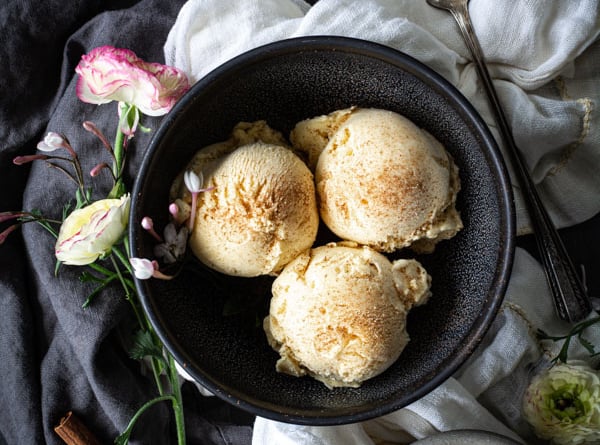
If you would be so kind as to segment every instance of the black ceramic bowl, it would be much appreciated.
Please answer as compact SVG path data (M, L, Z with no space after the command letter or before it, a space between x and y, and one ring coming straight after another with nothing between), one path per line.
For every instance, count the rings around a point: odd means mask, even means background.
M276 353L268 346L263 330L256 325L267 313L272 278L239 279L210 272L192 260L173 281L148 280L136 282L144 309L165 345L191 376L219 397L257 415L286 422L320 425L349 423L382 415L404 406L427 394L452 374L471 355L494 318L501 303L509 277L514 249L514 222L511 189L501 155L486 125L465 98L443 78L411 57L381 45L353 39L334 37L306 37L272 43L236 57L197 82L161 123L150 144L134 187L130 228L132 256L151 257L154 241L140 226L141 217L151 215L159 228L167 223L168 192L172 181L199 148L226 139L235 123L262 119L287 135L297 121L353 105L383 108L401 113L437 137L452 155L460 169L462 188L457 202L465 227L454 239L440 243L433 254L418 257L433 278L432 297L426 305L410 311L407 327L411 340L400 359L386 371L357 388L329 389L309 377L297 378L275 372Z

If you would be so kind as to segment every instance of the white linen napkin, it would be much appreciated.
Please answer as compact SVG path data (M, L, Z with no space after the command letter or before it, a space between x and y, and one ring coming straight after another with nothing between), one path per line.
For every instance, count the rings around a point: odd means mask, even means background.
M544 201L559 227L569 226L589 218L600 211L600 175L593 174L593 167L600 164L598 113L592 112L599 95L597 83L600 61L598 44L592 45L600 33L598 0L580 0L576 2L549 1L477 0L470 3L470 13L502 102L513 130L517 144L522 150ZM220 64L249 49L277 40L305 35L325 34L350 36L382 43L400 50L427 64L455 85L475 106L495 133L496 127L484 96L477 85L476 72L454 22L448 13L428 6L424 0L320 0L312 7L299 0L239 0L223 2L216 0L190 0L183 7L165 45L166 62L182 69L195 81ZM529 232L527 215L517 191L519 233Z
M470 13L516 141L524 155L542 198L556 225L566 227L583 221L600 212L600 119L597 105L600 98L600 11L598 0L580 0L576 2L537 0L471 0ZM242 52L273 41L306 35L342 35L378 42L405 52L431 67L455 85L476 107L499 141L496 126L478 82L475 69L457 28L449 13L432 8L423 0L319 0L313 7L300 0L190 0L183 6L164 47L166 63L177 66L197 80L219 65ZM517 439L530 437L531 432L521 419L520 396L545 348L556 351L557 345L540 345L534 336L537 327L556 334L567 332L569 326L555 316L542 268L531 256L518 248L504 306L479 348L454 376L422 399L394 413L359 424L331 427L310 427L287 424L256 418L253 443L341 445L367 445L385 443L408 443L439 431L466 428L494 431ZM530 232L529 221L517 187L513 185L516 197L518 232ZM600 345L600 326L586 334L589 339ZM584 349L574 347L570 357L587 358Z
M533 438L531 430L521 416L521 396L536 369L547 364L547 358L556 356L558 344L540 344L535 335L536 328L543 327L549 333L565 333L568 325L558 320L549 301L549 292L542 266L524 250L517 249L512 279L507 290L506 300L499 314L477 350L471 357L452 377L426 396L404 408L381 417L357 424L329 427L314 427L291 425L260 418L256 419L253 438L253 445L267 444L346 445L404 444L427 437L437 432L461 429L476 429L494 432L524 443ZM570 359L579 359L595 365L598 359L592 361L583 347L574 344L569 355ZM586 332L586 337L600 345L600 325Z

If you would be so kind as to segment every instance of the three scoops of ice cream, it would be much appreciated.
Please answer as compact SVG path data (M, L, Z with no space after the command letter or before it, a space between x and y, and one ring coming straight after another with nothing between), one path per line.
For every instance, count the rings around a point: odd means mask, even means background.
M281 355L275 366L278 371L296 376L309 375L330 387L346 386L355 387L384 371L397 360L409 340L406 325L407 312L414 306L425 303L430 295L431 277L418 261L410 259L389 260L386 254L406 247L420 253L432 252L439 241L452 238L463 226L455 204L460 185L458 170L451 156L435 138L398 113L385 110L353 107L298 122L290 135L290 142L263 121L236 124L229 139L200 149L185 169L203 173L204 187L215 188L199 196L190 247L200 261L219 272L237 276L275 275L269 313L263 323L268 342ZM182 181L183 172L174 182L171 192L183 215L189 213L191 198ZM314 245L321 220L341 241L320 246Z

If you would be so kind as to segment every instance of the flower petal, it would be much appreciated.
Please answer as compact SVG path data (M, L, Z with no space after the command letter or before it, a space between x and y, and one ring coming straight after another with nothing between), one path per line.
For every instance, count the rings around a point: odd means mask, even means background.
M73 211L65 220L61 226L55 249L55 254L58 260L70 265L83 265L92 263L101 256L107 254L122 235L127 225L130 201L129 194L119 199L106 199L97 201L86 207Z
M64 138L60 134L53 132L48 132L42 141L37 144L37 149L41 151L47 152L51 152L56 150L64 146L65 142Z
M141 258L133 257L129 259L132 266L135 277L141 280L145 280L151 278L154 272L154 267L152 262L145 258Z
M78 97L84 102L96 104L102 104L115 100L133 105L146 115L157 116L166 114L180 97L190 86L186 75L176 68L156 63L148 63L137 57L132 51L108 46L93 49L89 54L83 56L75 71L80 75L76 89Z
M534 377L525 393L523 401L523 414L525 418L532 426L539 437L545 439L552 439L554 443L563 445L579 443L600 443L600 375L585 364L571 364L557 364L545 372Z
M201 191L203 183L203 177L202 173L197 174L192 170L187 170L184 174L184 182L188 190L192 193L197 193Z

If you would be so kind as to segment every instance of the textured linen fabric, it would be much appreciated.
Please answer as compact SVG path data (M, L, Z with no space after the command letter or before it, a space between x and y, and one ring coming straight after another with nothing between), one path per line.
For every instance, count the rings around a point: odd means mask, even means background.
M592 112L599 93L596 83L600 69L598 36L600 32L598 0L570 2L491 0L478 0L470 2L470 13L517 144L521 148L542 197L557 226L566 227L588 219L600 211L600 175L594 175L592 169L600 164L600 129L598 113ZM456 86L476 107L494 134L498 136L495 123L477 81L476 71L456 26L449 13L428 6L424 0L320 0L313 6L298 0L239 0L228 2L213 0L190 0L183 7L165 45L165 56L168 63L183 69L196 80L227 60L247 50L276 40L306 35L343 35L378 42L403 51L431 67ZM532 230L516 184L518 233L526 233Z
M496 0L472 0L470 4L470 13L516 141L523 154L542 198L558 227L567 227L586 220L600 211L600 150L600 115L597 111L600 97L600 10L598 0L567 2ZM267 443L325 445L389 443L407 443L441 431L466 428L494 431L520 441L535 442L535 438L521 416L521 396L532 374L547 365L547 358L557 353L557 344L540 344L535 337L536 328L542 328L552 335L567 332L570 326L556 318L543 271L539 263L524 250L518 249L504 305L481 345L457 373L434 391L406 408L360 424L331 427L312 427L292 425L256 418L253 440L254 445ZM424 0L319 0L313 7L299 0L236 0L228 3L215 0L189 0L182 8L166 42L165 56L168 63L180 67L196 80L227 60L250 49L276 40L307 35L343 35L378 42L400 50L427 64L455 85L476 107L498 140L499 136L486 99L478 82L475 67L450 14L430 7ZM522 234L531 232L529 220L521 199L518 184L513 184L516 200L518 232ZM596 326L585 334L595 344L600 344L600 327ZM573 347L570 358L588 358L582 347ZM587 361L595 365L599 362L596 358Z
M54 239L37 224L29 224L9 236L0 251L0 444L63 444L52 428L71 409L103 443L110 443L123 430L138 407L157 394L152 377L142 373L138 362L128 358L121 337L129 331L131 311L119 286L105 290L85 311L81 306L92 288L78 280L82 269L65 266L54 276ZM18 167L11 162L14 156L32 154L47 130L65 134L79 155L85 173L101 161L110 162L107 153L96 138L82 128L83 120L92 120L112 140L117 120L115 103L99 106L81 103L75 95L75 67L83 54L98 46L109 45L131 49L145 60L165 63L162 46L183 2L154 0L100 1L10 0L0 4L0 60L0 211L37 209L47 216L60 219L63 205L74 197L74 184L42 162ZM191 384L183 386L188 444L247 444L251 441L252 417L214 398L203 398ZM175 444L171 409L165 402L148 410L136 425L131 444ZM139 133L131 143L127 179L130 186L151 134ZM102 175L94 180L97 199L104 197L109 189L109 177ZM160 118L144 118L143 124L156 129Z

